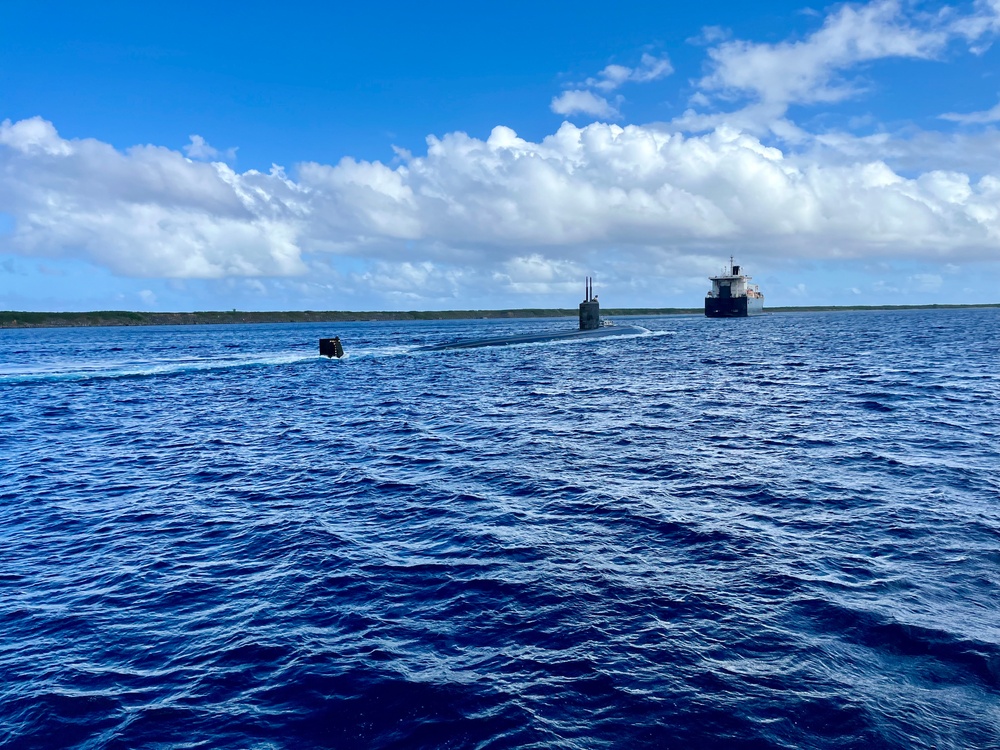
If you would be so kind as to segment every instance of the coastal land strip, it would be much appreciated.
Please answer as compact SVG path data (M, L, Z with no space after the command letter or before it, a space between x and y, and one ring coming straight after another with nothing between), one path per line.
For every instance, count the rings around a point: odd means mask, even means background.
M96 311L88 312L46 312L0 311L0 328L26 328L178 325L355 322L467 319L538 318L571 317L577 314L577 309L537 309L376 312L316 311L255 312L249 311L181 312ZM992 304L956 304L853 306L812 306L767 308L765 313L934 309L998 308L1000 303ZM704 309L700 308L612 308L601 311L605 316L616 317L702 314Z

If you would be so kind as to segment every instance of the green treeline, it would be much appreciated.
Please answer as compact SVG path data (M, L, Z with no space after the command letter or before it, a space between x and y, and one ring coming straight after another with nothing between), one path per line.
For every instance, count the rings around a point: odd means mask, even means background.
M479 310L380 312L318 311L256 312L236 311L164 313L122 311L61 312L38 312L0 311L0 328L123 326L282 323L471 319L572 317L577 315L577 309L513 309L509 310ZM788 307L767 308L764 313L795 312L885 310L970 308L979 307L1000 307L1000 304L972 305L936 305L832 306ZM686 314L700 314L704 310L700 308L617 308L601 310L605 316L640 316Z
M574 309L518 309L514 310L476 310L391 312L309 311L262 312L232 311L169 313L154 313L123 311L68 312L68 313L0 311L0 328L118 326L285 323L431 320L497 318L542 318L576 316L578 311ZM605 310L606 315L645 315L699 312L694 309L639 309L635 310Z

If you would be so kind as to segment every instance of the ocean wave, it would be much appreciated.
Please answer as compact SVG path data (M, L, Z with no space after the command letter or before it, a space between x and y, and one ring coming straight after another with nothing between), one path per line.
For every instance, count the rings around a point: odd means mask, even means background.
M998 747L1000 694L998 436L996 310L771 316L733 327L693 316L643 320L654 333L622 341L414 353L417 342L530 331L533 321L349 325L340 330L348 356L330 361L315 352L327 326L264 326L249 338L233 327L154 331L83 329L65 333L68 354L24 345L24 333L0 339L0 509L0 743L13 747L483 747L870 748ZM142 354L151 345L171 360Z

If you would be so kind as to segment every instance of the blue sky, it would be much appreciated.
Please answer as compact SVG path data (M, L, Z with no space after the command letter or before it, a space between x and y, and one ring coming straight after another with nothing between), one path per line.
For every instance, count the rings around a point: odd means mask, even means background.
M352 5L309 3L171 3L156 10L121 2L9 4L0 34L0 310L419 309L571 306L589 274L607 305L699 307L712 274L733 254L760 284L768 305L998 302L994 279L1000 259L1000 51L1000 0L953 3L748 4L711 1L696 4L508 3L480 8L463 3Z

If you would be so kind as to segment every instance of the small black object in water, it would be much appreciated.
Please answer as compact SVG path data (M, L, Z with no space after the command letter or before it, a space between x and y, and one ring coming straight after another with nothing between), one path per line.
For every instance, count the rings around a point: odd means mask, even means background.
M325 356L329 358L339 358L343 357L344 351L339 337L319 339L319 351L321 356Z

